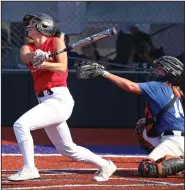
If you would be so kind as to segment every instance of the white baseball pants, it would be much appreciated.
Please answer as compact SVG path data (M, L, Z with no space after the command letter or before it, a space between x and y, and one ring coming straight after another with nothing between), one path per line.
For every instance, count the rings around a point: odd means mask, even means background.
M40 104L36 106L27 112L18 119L14 124L13 128L18 142L23 156L24 161L24 165L27 165L34 168L34 151L33 140L31 135L30 130L34 130L44 128L48 136L57 149L59 153L74 160L86 162L101 167L109 165L109 162L96 155L87 149L76 145L72 140L71 136L70 131L66 122L66 121L71 115L74 105L74 101L67 87L56 87L51 89L54 93L51 95L47 95L44 97L38 99Z
M158 160L160 158L165 156L166 155L179 156L184 155L184 137L177 134L178 135L171 136L173 135L164 136L153 138L149 138L146 134L146 128L143 132L143 135L144 139L154 146L156 148L146 157L149 158L150 158L154 160Z

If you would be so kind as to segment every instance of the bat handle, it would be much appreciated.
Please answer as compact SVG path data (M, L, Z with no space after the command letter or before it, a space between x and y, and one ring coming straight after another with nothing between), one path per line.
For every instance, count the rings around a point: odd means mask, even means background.
M52 53L48 56L51 57L52 57L58 54L58 52L53 52L55 53Z
M58 52L51 53L49 56L50 57L52 57L64 52L69 51L70 51L74 48L72 46L68 46L70 47L67 47L64 49Z

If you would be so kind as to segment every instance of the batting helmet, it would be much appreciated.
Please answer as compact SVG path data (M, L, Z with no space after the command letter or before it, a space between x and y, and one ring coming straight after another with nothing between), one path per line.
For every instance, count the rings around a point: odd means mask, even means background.
M183 67L183 63L181 61L174 57L170 56L164 56L157 59L154 61L155 67L152 71L150 76L150 80L153 79L162 82L169 82L173 84L171 85L177 85L180 83L182 76L182 75L184 71Z
M56 25L53 19L53 18L46 14L42 13L37 13L35 14L26 14L23 18L22 22L23 26L24 27L26 32L26 37L27 35L27 26L28 26L31 19L36 19L40 21L35 27L36 27L36 29L44 35L48 37L52 37L55 34L56 30Z

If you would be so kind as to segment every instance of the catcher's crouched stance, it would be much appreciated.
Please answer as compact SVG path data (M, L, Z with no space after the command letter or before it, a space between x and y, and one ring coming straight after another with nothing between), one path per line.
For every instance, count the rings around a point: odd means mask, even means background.
M112 74L104 70L104 67L97 63L93 63L89 61L79 61L75 66L76 74L79 79L90 79L95 78L98 76L102 76L110 80L119 87L129 92L146 95L148 99L145 110L145 118L140 119L136 124L136 128L134 130L134 135L137 141L149 154L146 159L143 159L138 166L138 172L141 177L165 177L176 174L184 170L185 165L184 162L184 152L184 115L180 99L182 97L177 89L179 89L178 84L181 78L183 71L182 63L176 58L169 56L164 56L154 62L157 66L152 72L151 76L155 76L152 82L140 83L136 83ZM170 121L167 111L174 116L171 121ZM166 127L165 120L169 120L171 126ZM158 104L162 109L157 110L154 104ZM176 109L175 104L178 104L178 109ZM165 104L161 106L160 101ZM165 90L166 94L162 94ZM166 99L170 99L167 102ZM152 106L154 107L152 111Z
M176 174L184 170L185 165L184 162L184 157L182 156L175 156L167 155L157 160L156 161L150 158L143 159L140 163L138 167L138 172L140 176L145 177L167 177L167 176ZM152 131L151 125L149 126L146 125L146 120L147 119L143 118L136 123L136 127L134 130L134 135L138 143L144 148L147 153L151 153L154 148L161 143L160 142L160 137L156 136L155 132L154 131L152 135L151 133L151 129Z

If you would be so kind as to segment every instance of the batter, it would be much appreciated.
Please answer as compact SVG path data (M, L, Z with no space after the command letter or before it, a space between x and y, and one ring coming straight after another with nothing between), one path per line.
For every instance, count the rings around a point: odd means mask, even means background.
M23 17L23 26L28 37L32 39L33 42L28 43L27 45L23 45L20 50L20 54L22 61L26 63L30 71L31 71L34 83L34 89L39 102L39 104L21 116L13 125L14 132L22 154L24 166L19 172L8 177L8 180L14 181L18 181L34 179L40 177L38 170L35 166L34 157L34 146L32 136L29 131L44 128L48 136L60 154L76 161L80 161L95 165L100 168L92 179L99 181L107 181L110 176L116 171L116 166L112 161L103 159L85 148L76 145L72 140L69 128L66 122L72 113L74 105L74 100L68 89L67 84L68 71L67 66L67 54L63 53L58 55L53 58L49 58L49 54L61 50L65 48L64 40L58 37L53 37L56 31L56 26L54 20L49 15L41 13L36 14L28 14Z

